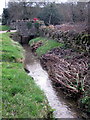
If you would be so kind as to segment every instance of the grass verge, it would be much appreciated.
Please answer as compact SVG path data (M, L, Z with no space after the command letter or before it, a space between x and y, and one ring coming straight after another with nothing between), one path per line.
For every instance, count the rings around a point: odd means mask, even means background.
M9 38L9 34L11 33L3 33L2 36L2 46L3 44L2 51L2 118L40 118L47 117L48 113L50 110L50 108L47 103L46 97L45 97L43 92L40 89L35 83L33 79L29 76L27 74L24 70L22 64L23 63L20 63L19 59L23 59L23 50L21 46L17 43L13 41ZM1 33L0 36L1 38Z
M0 25L0 31L5 31L10 29L10 27L5 25Z
M38 47L36 51L37 55L40 56L46 53L52 49L55 48L59 47L63 47L65 45L54 40L47 38L39 37L31 40L30 41L29 43L31 46L39 41L43 42L42 43L42 46Z

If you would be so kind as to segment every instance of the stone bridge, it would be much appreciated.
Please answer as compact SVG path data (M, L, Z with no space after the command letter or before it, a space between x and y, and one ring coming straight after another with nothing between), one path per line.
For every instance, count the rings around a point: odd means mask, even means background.
M38 35L39 27L42 25L44 25L44 22L42 21L26 20L18 20L15 22L11 22L10 26L12 29L16 29L17 30L18 38L19 38L18 41L19 42L23 44L27 44L29 41L31 39L37 36Z

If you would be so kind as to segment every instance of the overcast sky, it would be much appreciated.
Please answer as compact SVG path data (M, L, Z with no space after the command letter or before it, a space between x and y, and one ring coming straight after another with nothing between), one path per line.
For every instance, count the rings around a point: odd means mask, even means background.
M0 0L0 16L2 13L3 9L5 6L5 0ZM8 0L7 1L8 3Z
M5 9L5 0L0 0L0 16L2 14L3 10L4 7ZM68 0L47 0L50 1L57 1L66 2ZM38 0L29 0L34 2L35 1L40 1ZM11 0L6 0L6 3L9 3L7 2ZM39 0L42 1L48 1L46 0Z
M85 2L85 1L90 1L90 0L30 0L30 1L33 1L34 2L34 1L55 1L55 2L67 2L67 1L72 2L72 1L75 1L76 2L76 1ZM0 16L2 13L3 12L3 8L5 8L5 1L6 1L6 5L8 3L8 1L10 1L10 0L0 0ZM29 0L28 0L29 1Z

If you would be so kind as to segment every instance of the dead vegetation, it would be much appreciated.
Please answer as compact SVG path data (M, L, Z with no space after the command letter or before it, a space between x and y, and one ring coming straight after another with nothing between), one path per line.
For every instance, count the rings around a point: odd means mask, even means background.
M53 26L47 26L49 27L42 26L40 29L40 35L48 38L53 39L61 43L63 43L67 46L71 48L71 47L77 50L86 52L90 52L90 42L89 37L90 39L90 34L88 34L88 31L89 33L88 28L86 23L82 23L78 24L80 23L74 24L67 23L65 24Z
M38 48L43 45L42 41L38 41L38 42L32 45L31 44L31 48L32 52L35 52L37 49Z
M57 48L55 49L54 49L50 52L46 54L41 57L41 63L44 69L47 70L50 77L52 81L56 84L61 88L63 89L67 89L67 91L71 91L69 92L77 94L81 94L85 91L86 87L85 89L86 83L86 79L88 67L88 62L89 58L83 54L77 53L76 52L71 50L72 49L66 49L66 50L58 48Z

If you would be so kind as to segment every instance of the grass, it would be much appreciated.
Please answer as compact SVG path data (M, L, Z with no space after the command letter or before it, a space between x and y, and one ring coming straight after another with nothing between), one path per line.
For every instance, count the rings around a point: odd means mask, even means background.
M40 118L47 117L48 111L49 113L50 108L47 103L46 97L45 97L43 92L40 89L35 83L33 79L29 76L27 74L24 70L22 65L23 64L16 60L19 59L23 59L23 50L21 46L17 43L12 41L9 37L9 34L11 33L3 33L2 36L2 46L3 44L2 51L2 118ZM0 36L1 38L1 33Z
M38 43L36 42L41 41L43 45L36 50L37 55L40 56L46 53L52 49L55 48L59 47L63 47L65 45L54 40L49 39L47 38L39 37L31 40L30 40L29 44L32 45L35 43Z
M10 29L10 27L5 25L0 25L0 31L5 31Z
M22 47L20 47L19 43L16 43L17 42L11 41L11 39L8 37L9 35L8 33L7 34L5 33L5 34L2 34L2 45L4 46L2 47L2 61L11 61L11 62L14 62L17 61L18 59L22 59L23 58L23 54L22 53L23 53L23 50ZM11 43L13 43L11 44ZM13 44L13 45L12 45Z

